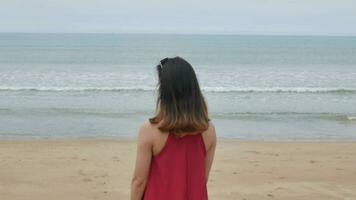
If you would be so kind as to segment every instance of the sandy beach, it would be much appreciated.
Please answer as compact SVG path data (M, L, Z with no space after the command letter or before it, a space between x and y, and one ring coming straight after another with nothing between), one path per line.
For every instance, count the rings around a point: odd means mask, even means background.
M340 142L253 142L220 140L218 146L215 160L208 185L209 191L209 199L217 200L256 199L308 199L319 200L356 199L356 143ZM0 200L27 200L31 199L42 200L52 199L50 200L129 199L130 178L132 174L136 148L134 141L126 140L18 140L7 141L0 141Z

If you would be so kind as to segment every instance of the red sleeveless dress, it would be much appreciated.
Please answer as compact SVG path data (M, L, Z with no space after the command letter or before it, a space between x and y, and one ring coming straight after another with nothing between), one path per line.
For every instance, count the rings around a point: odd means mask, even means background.
M205 173L205 160L206 152L204 142L201 133L193 135L187 135L179 138L170 133L169 134L166 143L160 153L152 158L150 170L147 184L143 198L145 200L208 200Z

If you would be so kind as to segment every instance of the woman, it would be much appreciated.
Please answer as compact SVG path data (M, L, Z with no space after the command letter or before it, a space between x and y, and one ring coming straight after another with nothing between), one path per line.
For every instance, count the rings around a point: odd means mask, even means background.
M163 59L157 67L158 76L159 80L158 85L158 97L156 107L156 115L150 119L140 127L139 131L136 164L131 187L131 200L204 200L208 199L206 186L211 166L213 161L216 143L216 135L214 127L210 121L208 115L207 107L199 86L195 73L191 65L186 61L179 57Z

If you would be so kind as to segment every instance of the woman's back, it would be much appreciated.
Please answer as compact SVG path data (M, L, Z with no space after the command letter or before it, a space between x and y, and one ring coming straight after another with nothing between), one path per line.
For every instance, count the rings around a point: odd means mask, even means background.
M206 178L205 159L206 153L206 149L203 138L201 133L179 137L175 136L173 133L169 133L164 146L159 153L152 158L150 171L144 197L145 200L164 200L168 199L173 200L203 200L207 199Z
M131 192L131 200L137 200L207 200L207 189L206 185L214 156L216 141L216 135L214 127L208 115L208 109L193 68L187 61L179 57L173 58L165 58L156 66L158 77L158 91L155 114L146 122L139 129L136 161L134 174L132 179Z

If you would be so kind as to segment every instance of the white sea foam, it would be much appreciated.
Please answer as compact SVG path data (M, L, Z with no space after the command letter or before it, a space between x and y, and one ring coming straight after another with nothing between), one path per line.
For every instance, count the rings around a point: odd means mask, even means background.
M258 87L245 87L247 88L239 87L203 87L202 89L206 91L217 92L242 92L247 93L251 92L251 93L255 92L264 93L262 92L273 93L275 92L280 93L318 93L339 92L356 92L356 88L330 88L310 87L264 87L266 88Z
M356 116L348 116L347 119L352 121L355 120L356 120Z
M0 91L46 91L51 92L51 91L55 92L66 91L79 91L77 92L84 91L150 91L154 90L154 88L141 86L143 87L0 87Z
M209 92L225 92L248 93L356 93L356 88L323 88L309 87L311 88L305 87L272 87L268 88L248 87L245 88L241 87L202 87L202 91ZM144 86L135 86L129 87L131 86L109 87L8 87L0 86L0 91L48 91L48 92L52 91L56 92L57 91L113 91L152 91L156 89L154 87Z

